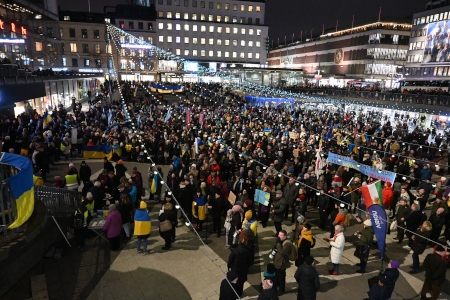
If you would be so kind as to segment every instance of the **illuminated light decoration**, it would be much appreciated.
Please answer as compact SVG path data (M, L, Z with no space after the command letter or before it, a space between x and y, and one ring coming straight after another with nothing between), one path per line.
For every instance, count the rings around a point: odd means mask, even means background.
M11 23L11 30L12 32L16 32L16 25L13 23Z
M5 29L4 27L4 23L1 19L0 21L0 29Z
M103 70L99 69L87 68L82 68L84 69L79 69L78 72L83 73L103 73Z
M21 34L23 35L27 35L27 29L25 27L21 26Z
M23 44L25 43L25 39L0 39L0 43L13 44Z
M145 45L129 44L121 44L122 49L123 48L136 49L153 49L154 47L155 46L149 45Z

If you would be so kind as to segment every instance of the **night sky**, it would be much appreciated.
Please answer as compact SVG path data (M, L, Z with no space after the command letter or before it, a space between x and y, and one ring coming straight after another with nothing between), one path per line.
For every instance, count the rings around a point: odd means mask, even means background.
M313 35L321 34L323 23L325 27L325 32L334 31L338 20L338 30L351 27L353 14L354 16L354 26L377 21L380 8L381 6L381 20L396 21L402 21L410 23L412 14L416 12L425 10L425 4L429 0L377 0L373 1L361 0L314 0L310 1L300 0L266 0L266 13L265 20L267 25L269 25L269 37L276 41L279 37L281 43L286 35L288 43L292 38L293 33L295 38L300 38L300 31L303 31L303 37L310 36L311 29L313 29ZM72 1L74 0L59 0L59 5L62 10L67 10L88 11L88 0ZM91 12L103 12L103 5L113 6L117 4L126 4L127 0L90 0Z

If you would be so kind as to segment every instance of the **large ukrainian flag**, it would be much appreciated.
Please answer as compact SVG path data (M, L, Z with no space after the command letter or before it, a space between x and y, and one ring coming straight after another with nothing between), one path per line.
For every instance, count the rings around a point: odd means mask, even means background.
M102 159L106 157L110 160L112 158L113 152L111 147L107 145L101 145L97 146L84 146L83 157L86 158L93 158Z
M52 120L51 115L49 115L48 111L45 111L43 118L43 126L45 126L49 124Z
M10 165L19 170L18 173L6 179L10 184L11 191L16 200L16 205L17 213L16 220L7 229L13 229L19 227L27 221L31 215L34 209L34 196L33 173L33 168L31 160L27 157L9 153L5 153L1 152L0 163Z

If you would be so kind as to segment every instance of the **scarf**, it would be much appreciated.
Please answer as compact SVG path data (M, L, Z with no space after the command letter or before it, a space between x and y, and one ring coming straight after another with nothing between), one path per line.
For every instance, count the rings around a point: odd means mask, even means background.
M298 241L298 248L300 248L300 246L302 239L304 239L308 241L313 245L313 240L312 231L310 230L306 230L301 232L301 235Z

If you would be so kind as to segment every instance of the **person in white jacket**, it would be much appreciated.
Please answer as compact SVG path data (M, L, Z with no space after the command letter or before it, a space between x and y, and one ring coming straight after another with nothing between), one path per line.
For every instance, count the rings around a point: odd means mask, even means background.
M330 259L333 264L333 269L328 271L331 276L332 275L339 275L339 267L341 258L343 253L345 242L345 238L343 232L343 227L339 225L335 225L335 233L333 238L331 239L325 238L326 241L330 243L331 248L330 253Z

